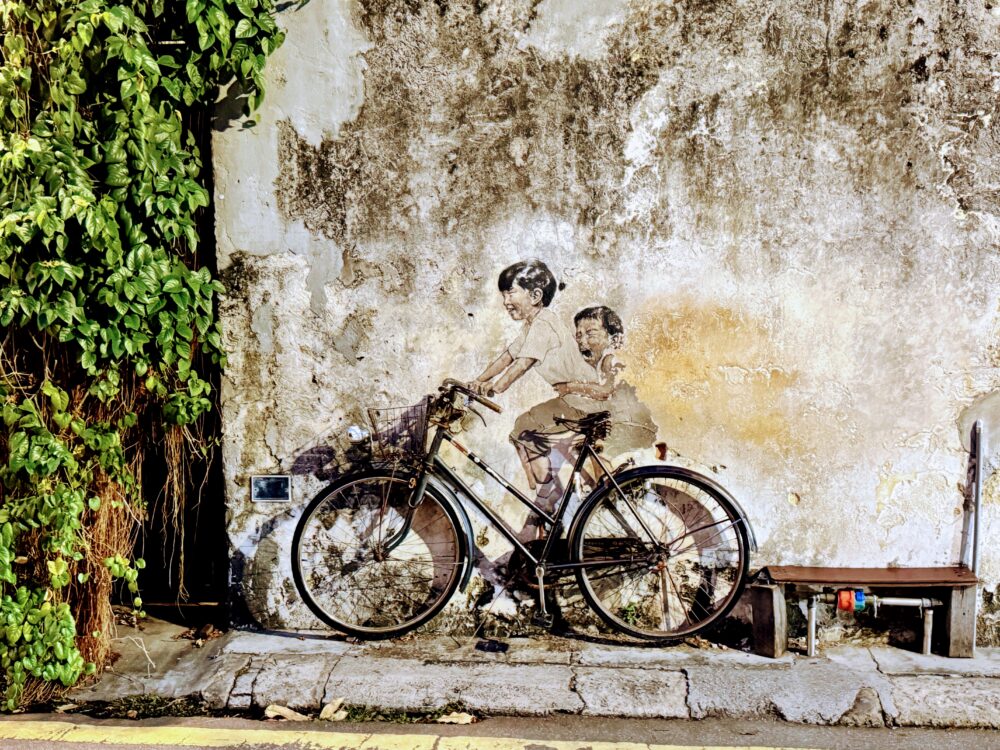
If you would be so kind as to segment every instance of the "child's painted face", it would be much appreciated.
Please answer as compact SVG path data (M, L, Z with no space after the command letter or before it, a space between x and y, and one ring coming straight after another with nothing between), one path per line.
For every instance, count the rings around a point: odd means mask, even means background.
M575 335L578 348L581 354L591 366L595 366L599 363L605 352L612 344L611 338L600 320L589 318L583 318L578 322Z
M509 290L502 292L504 306L512 319L516 321L531 319L542 305L542 294L540 290L528 290L514 282Z

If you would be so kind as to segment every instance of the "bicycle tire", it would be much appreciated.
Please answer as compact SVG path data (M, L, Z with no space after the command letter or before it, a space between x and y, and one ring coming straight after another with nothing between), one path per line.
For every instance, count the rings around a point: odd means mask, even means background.
M591 608L612 628L636 638L667 642L684 638L718 623L735 606L746 584L749 566L749 546L746 519L710 479L679 467L649 466L628 471L614 477L622 493L609 481L602 482L584 501L572 525L570 551L580 589Z
M399 536L411 491L410 475L376 470L346 476L323 491L307 505L296 527L292 544L292 574L303 601L320 620L337 630L360 639L375 640L399 636L426 623L444 607L457 588L469 558L468 544L455 508L434 486L428 484L422 502L414 511L407 534ZM389 550L386 541L400 541Z

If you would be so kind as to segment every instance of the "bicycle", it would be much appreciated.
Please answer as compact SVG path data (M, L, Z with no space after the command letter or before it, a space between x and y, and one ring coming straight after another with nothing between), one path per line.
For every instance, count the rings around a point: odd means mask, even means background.
M292 547L293 578L305 603L320 620L338 631L364 640L396 637L429 622L471 578L475 541L468 515L459 497L470 501L532 567L539 595L534 623L550 628L554 620L546 605L546 587L556 577L573 573L590 608L613 629L640 639L667 642L686 637L720 621L736 603L746 584L750 549L757 549L751 528L737 501L714 480L679 466L651 465L613 471L600 456L599 442L609 431L609 412L599 412L577 420L557 419L579 445L571 474L553 514L545 511L453 436L453 425L471 411L482 418L473 401L501 414L499 405L454 380L445 380L438 393L411 407L369 410L374 462L370 468L346 475L320 492L306 507L296 527ZM523 543L508 524L438 455L445 441L530 510L548 533L537 546ZM586 460L602 474L571 519L566 546L561 544L563 521Z

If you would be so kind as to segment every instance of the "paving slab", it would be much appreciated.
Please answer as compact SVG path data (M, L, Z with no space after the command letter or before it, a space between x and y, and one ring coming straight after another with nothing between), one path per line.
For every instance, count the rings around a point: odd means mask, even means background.
M310 633L276 632L255 632L234 630L223 636L221 649L225 653L239 653L257 655L314 654L329 655L342 655L357 650L359 646L347 642L341 637L322 636Z
M853 707L839 719L837 723L849 726L883 726L887 721L891 723L898 714L888 682L880 671L870 648L854 646L829 646L822 651L819 657L798 656L799 661L804 665L829 665L845 673L860 675L859 688Z
M562 638L542 639L517 638L504 641L509 647L508 651L503 655L507 663L514 664L550 664L569 665L573 659L579 645Z
M96 682L70 691L67 698L75 702L108 701L137 694L155 694L167 699L200 695L210 708L246 709L276 703L311 712L333 699L390 710L427 710L458 702L485 714L535 715L560 712L629 717L679 717L780 718L795 722L823 724L983 727L1000 728L1000 649L980 649L975 659L951 659L885 647L823 646L817 658L791 653L774 660L734 650L683 645L671 647L602 643L550 636L505 639L506 653L475 650L477 639L420 634L386 642L359 643L315 633L233 631L198 648L189 640L178 638L184 627L149 619L140 629L121 627L112 647L121 657Z
M925 675L895 676L888 678L899 713L896 722L903 726L955 727L984 727L1000 729L1000 679L985 677L971 678L923 674Z
M426 663L412 659L382 659L370 657L344 657L336 665L327 684L323 704L342 697L347 704L379 707L396 710L424 710L440 708L451 702L460 702L470 709L500 715L544 715L555 712L580 712L584 708L582 700L572 689L573 673L568 667L559 665L463 664Z
M1000 649L992 648L977 648L975 658L951 658L935 655L924 655L919 653L888 647L874 647L870 649L880 671L888 675L960 675L970 677L1000 677Z
M883 727L886 723L886 713L878 693L873 687L863 687L858 692L854 704L850 710L841 716L837 723L842 726L859 727Z
M251 657L248 664L237 673L225 707L232 709L250 709L252 702L253 686L264 665L270 657Z
M674 670L700 665L715 664L725 664L735 666L756 666L770 668L783 668L793 666L796 657L792 654L785 654L777 660L732 649L700 649L685 645L669 646L625 645L578 643L572 663L584 666L624 668L662 668Z
M212 663L212 671L200 685L200 696L209 709L222 709L226 707L231 693L240 674L244 672L249 666L251 659L250 655L220 653Z
M109 702L125 696L146 694L152 681L143 680L141 676L107 670L97 682L76 687L67 693L67 698L72 702L76 703L93 702Z
M266 659L253 682L251 705L265 709L268 705L279 704L296 710L315 710L321 707L325 688L331 673L340 660L340 656L322 655L296 655Z
M825 660L817 660L812 663L798 662L793 669L734 668L717 666L695 667L687 670L689 685L688 700L692 718L720 717L741 718L777 717L792 722L814 724L835 724L856 705L861 688L873 688L884 704L892 705L890 687L885 677L874 670L853 670Z
M637 718L689 718L687 702L687 677L681 672L669 672L657 670L624 668L618 669L578 667L574 669L576 676L575 689L584 704L583 714L602 716L627 716Z
M484 651L476 648L476 644L484 641L480 638L440 636L425 636L418 639L368 643L355 652L366 656L385 658L419 659L426 662L432 661L445 663L454 662L530 664L570 664L576 652L576 643L563 638L518 638L504 639L499 642L508 647L506 651Z
M224 681L235 676L236 667L227 663L215 663L221 649L219 640L208 641L202 648L196 648L193 641L177 637L185 628L156 620L143 623L142 628L119 627L119 634L113 643L113 650L121 656L102 674L99 680L74 689L67 695L73 701L110 701L129 695L154 694L170 699L200 694L202 687L214 679ZM225 673L228 668L234 669L230 674Z

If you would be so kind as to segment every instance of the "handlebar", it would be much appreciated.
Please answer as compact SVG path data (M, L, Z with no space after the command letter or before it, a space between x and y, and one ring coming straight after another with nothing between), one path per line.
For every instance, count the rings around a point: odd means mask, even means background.
M460 381L450 378L443 380L442 388L460 392L476 401L498 414L502 413L502 408L493 401L482 396L468 388L465 384Z

